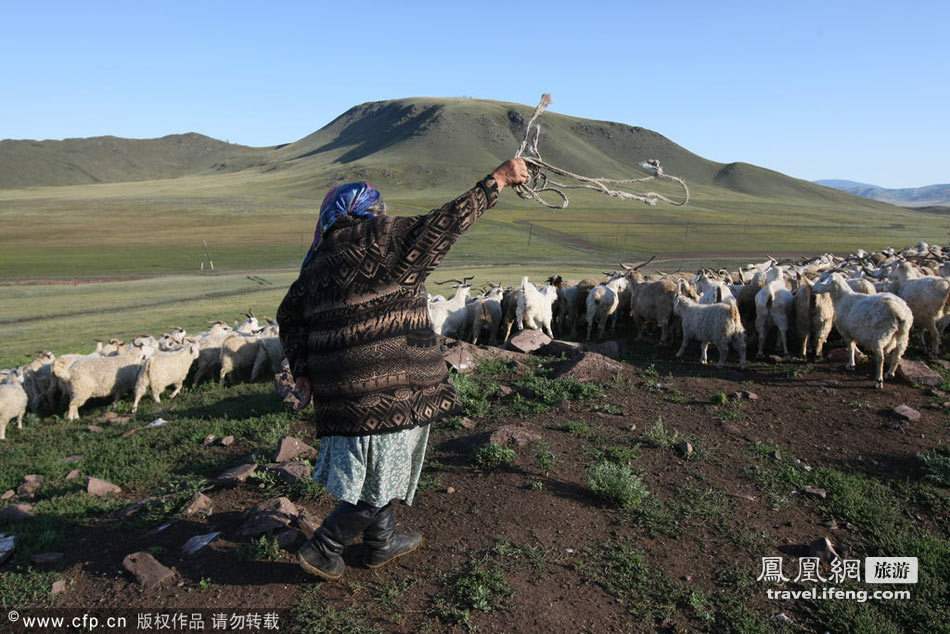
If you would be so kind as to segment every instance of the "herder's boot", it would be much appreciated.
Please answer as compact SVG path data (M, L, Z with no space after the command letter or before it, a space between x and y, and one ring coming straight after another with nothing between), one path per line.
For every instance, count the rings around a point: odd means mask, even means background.
M379 509L362 501L355 505L342 501L324 520L322 524L314 533L313 537L297 551L297 561L307 572L329 580L339 579L343 574L345 567L341 554L348 543L361 534L373 520Z
M411 531L405 535L397 533L393 507L391 501L378 512L374 522L366 528L363 534L363 542L367 547L366 565L371 568L377 568L400 556L412 552L423 542L421 534Z

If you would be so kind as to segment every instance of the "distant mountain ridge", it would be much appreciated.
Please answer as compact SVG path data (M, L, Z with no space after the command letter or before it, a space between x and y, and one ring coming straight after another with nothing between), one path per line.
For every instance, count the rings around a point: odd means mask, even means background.
M235 173L247 174L256 187L309 196L333 184L361 178L382 186L397 196L425 197L466 190L478 172L511 157L521 142L534 106L489 100L462 98L409 98L365 103L351 108L315 132L290 144L259 148L231 144L194 133L145 140L102 137L58 141L0 140L0 189L147 180ZM714 192L723 190L771 200L793 200L806 205L832 205L849 214L861 209L881 209L880 204L744 162L720 163L703 158L650 129L615 122L584 119L547 111L542 118L541 152L546 161L581 175L628 178L648 175L639 164L646 159L659 159L666 173L684 178L691 188L708 188L712 199L724 198ZM620 204L610 199L601 199L605 205ZM664 187L654 181L649 187Z
M869 184L846 180L827 179L814 181L816 184L840 190L855 195L896 205L910 207L924 207L950 205L950 184L938 184L915 188L906 188L888 189Z

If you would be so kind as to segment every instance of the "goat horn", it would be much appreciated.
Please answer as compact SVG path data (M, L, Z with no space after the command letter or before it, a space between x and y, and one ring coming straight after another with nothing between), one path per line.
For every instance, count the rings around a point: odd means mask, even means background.
M450 278L441 282L433 282L437 285L442 285L446 284L450 282L454 282L458 284L462 284L464 283L460 280Z

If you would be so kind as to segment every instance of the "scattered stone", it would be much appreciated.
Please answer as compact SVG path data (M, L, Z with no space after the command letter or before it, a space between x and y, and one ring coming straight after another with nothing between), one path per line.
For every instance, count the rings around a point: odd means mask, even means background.
M254 537L275 529L286 527L293 522L298 513L296 506L287 497L278 497L262 502L251 509L249 516L239 530L240 535L246 537Z
M19 485L16 491L18 495L22 496L29 499L32 499L41 486L41 482L38 480L31 480L23 483L24 484Z
M942 377L923 362L914 361L902 359L897 371L897 376L910 384L920 384L928 387L939 388L943 383Z
M289 436L285 436L280 439L277 451L273 461L277 463L287 462L299 457L311 457L316 456L316 450L311 446L298 439Z
M23 475L22 479L24 483L37 482L42 482L44 476L34 474Z
M448 365L460 373L465 373L473 371L478 363L486 359L506 359L521 367L530 359L529 355L504 348L479 346L447 337L437 336L442 348L443 357Z
M168 522L161 525L151 530L146 533L147 536L152 536L162 532L171 526L174 522Z
M65 592L66 588L66 584L65 580L58 580L53 582L51 588L51 595L55 596Z
M622 364L609 358L594 352L585 352L559 365L554 374L554 378L572 377L580 381L610 382L617 374L624 369Z
M226 486L233 486L245 482L248 478L257 468L257 464L241 464L225 471L218 475L214 480L215 484Z
M548 344L552 341L551 337L539 330L526 329L520 331L508 340L504 345L504 349L524 353L531 353Z
M94 419L95 420L112 424L124 424L130 422L130 416L120 415L115 412L109 411Z
M206 515L210 515L213 507L213 503L210 497L200 492L196 492L182 511L182 515L189 516L199 514Z
M102 497L110 494L122 492L121 488L104 480L93 477L87 477L86 485L86 489L89 494Z
M308 482L312 477L311 469L306 463L299 461L293 461L282 464L274 463L266 465L265 469L272 472L286 484L291 484L299 482Z
M629 347L626 341L618 340L608 340L590 347L591 351L611 358L617 360L621 359L628 350Z
M568 413L570 410L570 401L566 398L562 398L554 407L555 411L562 413Z
M824 563L829 564L835 559L840 557L836 551L831 541L826 537L820 537L808 545L809 556L818 556Z
M61 564L64 558L64 553L58 552L47 552L45 553L38 553L31 556L30 560L33 565L39 567L51 567Z
M897 431L904 433L903 427L897 422L893 421L889 421L884 424L885 428Z
M16 492L12 489L8 489L2 494L0 494L0 501L3 501L11 498L15 496Z
M835 530L839 528L837 521L833 518L823 521L820 524L823 526L832 530Z
M299 530L292 528L288 528L278 532L275 537L279 545L286 550L290 550L300 542L303 536Z
M152 428L156 427L163 426L170 422L160 417L145 425L145 428Z
M138 583L147 589L157 586L173 578L175 575L174 571L166 567L159 562L148 552L141 551L126 556L123 560L122 566L135 577Z
M226 447L229 446L234 443L235 439L236 438L232 435L228 435L228 436L223 437L220 442L221 445Z
M19 503L6 506L0 510L0 522L11 522L20 521L31 518L34 514L32 505L27 503Z
M819 488L815 488L808 486L804 486L800 491L801 493L814 496L823 499L827 499L827 494L826 490Z
M450 494L454 494L456 491L457 490L453 487L449 486L446 490L446 493Z
M774 616L773 620L780 623L791 623L794 621L790 617L783 613L779 613Z
M538 441L542 439L541 435L521 425L506 425L499 428L492 433L490 437L490 442L506 447L512 446L521 448Z
M936 359L932 361L944 369L949 370L950 370L950 361L949 361L945 359Z
M68 464L74 463L80 460L82 456L80 455L72 455L63 459L62 462Z
M67 480L72 480L78 477L81 473L81 471L77 469L72 469L74 470L71 470L65 475L64 479Z
M747 400L758 400L759 396L755 393L750 391L742 391L741 394L742 398L746 399Z
M682 441L675 446L676 450L681 454L685 456L692 455L694 452L693 446L687 441Z
M504 384L500 384L499 389L501 396L510 396L515 393L514 389L508 385Z
M214 434L210 434L205 437L205 438L203 442L203 446L207 447L212 445L216 439L216 437Z
M770 362L778 364L778 363L782 363L784 360L781 356L774 354L770 355L768 355L767 358Z
M113 516L118 519L125 519L145 508L146 504L143 502L135 502L125 506L114 513Z
M462 417L460 421L461 426L466 429L473 429L476 425L475 421L468 417Z
M103 428L99 426L95 425L88 425L87 428L89 432L94 433L101 433L103 430Z
M942 399L947 397L948 393L942 390L934 388L932 388L927 391L927 393L929 396Z
M137 430L137 428L130 428L122 433L121 437L128 437L135 433Z
M575 550L571 548L566 548L568 549L565 549L566 554L567 554L571 555L575 553Z
M18 540L18 537L14 535L7 535L0 532L0 565L2 565L11 555L15 547Z
M919 421L921 416L920 412L910 407L905 404L901 404L893 409L893 414L902 420L914 422Z
M187 556L191 556L193 555L216 539L221 534L220 530L207 534L192 536L182 547L182 552Z
M691 582L693 578L692 575L684 575L682 578L683 580L687 582Z
M555 339L537 349L536 353L541 355L558 357L563 355L569 358L579 355L583 352L583 347L581 343L559 340Z
M771 455L774 460L778 461L782 461L782 457L781 453L777 450L773 451Z
M311 516L309 512L302 508L298 514L295 520L294 524L299 531L303 534L306 539L312 538L314 531L321 525Z

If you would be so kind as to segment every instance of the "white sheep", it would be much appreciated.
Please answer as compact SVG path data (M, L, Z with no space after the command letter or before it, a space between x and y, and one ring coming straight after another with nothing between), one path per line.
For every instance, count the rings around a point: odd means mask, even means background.
M227 376L233 372L238 371L244 368L250 368L253 372L253 368L260 346L260 337L252 335L233 334L224 339L220 347L220 359L219 382L223 384Z
M502 300L504 296L504 289L498 285L494 285L485 295L479 299L472 326L472 343L476 344L487 328L489 340L493 345L497 343L498 333L502 320Z
M783 352L783 357L788 358L789 354L787 342L787 333L795 304L793 295L786 287L783 267L774 267L768 271L766 278L766 285L755 295L756 315L756 328L758 336L758 356L763 356L765 341L768 333L773 325L779 332L778 336Z
M132 392L141 366L148 357L154 353L154 349L137 339L131 350L122 355L106 357L93 356L71 362L62 357L53 362L53 372L66 386L70 399L67 414L67 420L79 420L78 410L91 398L112 396L115 404L126 394Z
M600 337L604 337L604 333L612 317L615 321L617 308L619 304L619 298L616 292L606 285L598 285L588 293L586 303L587 338L590 340L595 321L598 323Z
M719 354L717 367L721 369L724 365L728 356L730 344L734 345L739 353L741 370L746 368L746 335L741 320L737 304L734 299L710 304L702 304L684 295L679 295L674 302L673 312L681 319L683 339L677 357L682 357L691 338L700 341L701 353L700 363L706 364L708 347L711 342L717 347Z
M433 329L438 334L446 336L459 337L464 329L467 315L466 304L470 297L470 286L467 282L473 277L467 277L462 280L447 280L442 284L451 281L457 283L452 286L457 289L455 295L449 300L428 303L428 310Z
M930 336L929 354L936 356L940 353L941 333L937 323L950 311L950 280L942 277L932 276L927 276L914 279L909 279L902 282L897 295L905 301L912 311L915 323L920 329L920 335L921 347L928 349L926 334Z
M173 400L180 392L191 367L199 355L200 349L196 340L191 339L183 341L184 348L172 351L158 351L151 354L142 365L138 373L134 387L134 399L131 412L135 413L141 399L145 394L147 389L151 389L152 397L155 403L160 403L160 395L169 386L176 387L168 397Z
M813 346L815 358L821 360L823 348L833 327L834 307L830 297L826 294L819 294L812 292L812 283L806 278L802 278L802 282L799 288L794 292L796 329L801 342L801 357L807 357L809 345Z
M549 285L540 290L530 282L526 275L522 280L516 308L516 323L520 331L525 327L541 331L553 338L553 332L551 328L551 324L553 317L553 304L557 298L557 291L555 287Z
M23 374L21 370L15 368L7 376L4 382L0 384L0 440L6 440L5 434L8 423L15 418L17 422L17 429L22 429L22 420L26 412L29 397L23 387Z
M257 351L251 373L250 381L255 381L261 372L265 367L269 367L271 371L275 373L279 372L284 356L283 349L279 338L279 334L269 334L266 328L261 333Z
M903 299L891 293L882 293L867 295L854 292L839 273L834 273L813 284L812 292L830 294L835 310L834 325L848 346L849 354L848 369L855 369L855 353L858 345L875 356L875 388L883 388L885 356L888 362L887 378L893 378L908 344L910 331L913 325L913 314Z

